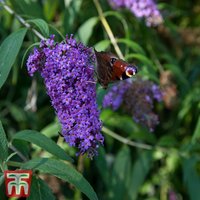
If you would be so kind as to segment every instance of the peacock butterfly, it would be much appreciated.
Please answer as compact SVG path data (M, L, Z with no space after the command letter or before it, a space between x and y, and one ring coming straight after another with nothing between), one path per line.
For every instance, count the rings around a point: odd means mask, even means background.
M108 86L108 84L114 82L118 80L124 80L131 77L137 73L137 68L135 65L131 65L123 60L121 59L120 59L113 54L108 52L102 52L104 51L98 52L94 49L94 51L96 56L97 66L97 70L96 68L98 82L99 82L105 90Z

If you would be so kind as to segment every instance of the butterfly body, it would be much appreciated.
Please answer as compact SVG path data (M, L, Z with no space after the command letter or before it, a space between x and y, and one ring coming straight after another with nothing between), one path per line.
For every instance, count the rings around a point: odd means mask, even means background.
M131 65L125 61L121 59L120 59L113 54L111 53L100 51L102 52L96 52L98 51L94 50L95 52L97 63L97 75L98 81L102 86L102 87L106 89L109 83L111 83L118 80L124 80L131 77L137 73L137 68L135 65Z

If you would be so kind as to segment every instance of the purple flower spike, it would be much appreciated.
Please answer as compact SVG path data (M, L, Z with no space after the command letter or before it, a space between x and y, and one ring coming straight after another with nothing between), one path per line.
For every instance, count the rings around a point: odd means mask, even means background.
M124 8L123 7L128 9L138 18L145 18L147 27L148 26L156 26L162 23L163 21L163 19L154 1L152 0L113 0L109 0L109 1L111 5L114 9L120 8Z
M122 107L126 112L130 114L135 122L141 124L149 129L150 132L154 131L155 126L159 123L158 116L152 111L153 107L154 100L159 101L163 100L162 99L162 94L160 88L156 85L151 82L146 80L146 81L139 79L133 81L129 78L128 80L121 82L113 87L112 86L111 90L105 95L103 103L103 108L110 107L114 110L116 110L120 107Z
M99 112L96 101L96 87L94 77L94 68L95 58L92 49L85 47L82 43L77 44L76 40L71 36L70 38L66 37L66 42L55 43L53 35L48 40L42 41L39 48L34 50L33 54L29 56L27 64L28 72L31 76L37 71L39 71L44 80L48 95L50 96L51 102L55 110L62 127L62 133L65 139L71 146L75 146L80 150L79 154L87 153L90 158L97 154L97 150L98 146L103 144L104 139L100 132L101 128L101 122L99 119Z

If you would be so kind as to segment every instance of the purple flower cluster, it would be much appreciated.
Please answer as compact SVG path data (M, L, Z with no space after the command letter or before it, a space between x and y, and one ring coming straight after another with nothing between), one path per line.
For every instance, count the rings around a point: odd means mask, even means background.
M116 111L121 105L123 102L123 98L125 94L125 92L129 89L130 85L130 81L128 80L126 81L124 81L117 85L114 85L110 90L104 97L103 104L102 106L105 108L107 107L111 107L112 109L112 110Z
M102 145L104 139L100 132L101 128L101 122L99 119L99 113L96 101L96 87L94 79L94 68L95 58L92 49L85 47L82 43L77 44L76 40L71 36L70 38L66 37L66 42L55 43L53 35L47 41L41 41L39 49L35 48L33 53L29 56L27 64L28 71L31 77L36 71L39 71L44 80L49 97L50 95L51 102L55 110L62 127L62 134L67 142L72 146L78 147L80 154L86 153L92 158L97 153L97 149L100 143Z
M160 88L155 84L149 81L145 80L138 79L134 80L128 79L128 80L121 82L113 87L111 89L105 96L103 102L103 108L110 107L114 110L116 110L120 107L121 107L128 113L133 116L133 120L137 123L139 123L143 125L149 129L151 131L153 131L155 127L159 122L158 120L158 116L152 111L153 107L154 100L158 101L159 103L162 99L162 94Z
M163 21L163 19L154 1L152 0L109 0L109 1L111 5L114 9L121 8L125 7L126 8L130 10L137 18L140 18L144 17L146 21L147 26L156 26L162 23Z

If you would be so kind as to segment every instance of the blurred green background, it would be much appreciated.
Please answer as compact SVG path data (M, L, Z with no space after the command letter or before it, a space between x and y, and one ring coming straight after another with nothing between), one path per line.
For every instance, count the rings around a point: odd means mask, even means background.
M200 200L200 78L200 6L199 1L180 1L174 0L157 2L165 22L157 27L146 27L144 20L139 20L127 9L113 10L106 0L100 0L100 5L105 17L120 48L127 61L136 63L139 67L139 76L157 83L167 93L163 102L155 105L155 111L158 115L160 123L153 133L133 122L132 118L125 113L117 112L107 109L101 111L101 118L104 125L103 132L105 139L104 147L100 148L98 156L92 161L85 157L76 157L76 150L68 146L59 135L60 126L45 90L42 78L38 75L32 79L28 75L26 68L26 60L31 48L26 52L31 45L40 41L29 29L26 35L23 44L5 83L1 88L0 99L0 118L9 139L19 130L30 129L39 131L51 138L61 146L75 161L74 165L90 183L100 199L109 199L118 200L125 199L166 200L185 199ZM63 1L55 0L45 0L41 1L35 0L10 0L5 2L18 14L26 20L37 19L42 19L49 25L46 29L43 20L40 25L30 21L28 22L45 37L48 37L48 27L50 34L55 34L57 42L63 40L62 35L73 34L81 42L90 47L94 47L98 50L115 51L105 30L100 20L94 1L90 0L67 0ZM52 176L42 175L42 177L52 189L56 199L87 199L83 196L75 188ZM0 5L0 44L10 34L22 27L17 18L7 12L4 8ZM25 156L33 158L44 156L49 156L46 152L34 145L16 143L15 145ZM98 104L101 109L102 98L107 91L98 86L97 91ZM152 150L144 149L147 143ZM138 143L145 144L138 147ZM130 144L130 140L136 142Z

